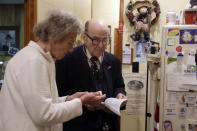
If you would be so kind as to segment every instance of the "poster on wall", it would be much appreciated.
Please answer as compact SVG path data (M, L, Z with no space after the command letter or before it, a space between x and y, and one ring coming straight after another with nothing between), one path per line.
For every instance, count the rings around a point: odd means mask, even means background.
M145 114L146 96L146 74L141 74L127 73L123 73L123 75L125 83L125 87L127 94L128 101L127 103L126 110L122 111L126 114L129 115L143 115Z

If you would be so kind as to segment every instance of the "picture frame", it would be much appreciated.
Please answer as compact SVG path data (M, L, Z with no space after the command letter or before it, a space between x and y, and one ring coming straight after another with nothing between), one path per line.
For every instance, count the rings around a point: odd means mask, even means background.
M19 32L19 26L0 26L0 56L7 56L16 54L16 53L19 49L19 43L20 39Z

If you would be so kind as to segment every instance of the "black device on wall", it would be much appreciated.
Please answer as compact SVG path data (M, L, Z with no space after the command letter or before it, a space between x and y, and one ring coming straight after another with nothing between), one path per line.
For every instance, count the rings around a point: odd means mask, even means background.
M133 62L132 65L132 72L135 73L139 73L139 62Z

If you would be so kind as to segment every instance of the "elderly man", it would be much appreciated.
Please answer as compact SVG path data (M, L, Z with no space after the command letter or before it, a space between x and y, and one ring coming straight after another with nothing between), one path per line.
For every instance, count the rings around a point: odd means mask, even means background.
M73 51L66 56L60 61L56 61L56 78L58 89L60 96L72 94L79 91L88 91L92 92L97 91L102 91L103 95L105 93L107 98L111 97L115 97L119 99L126 99L123 79L121 71L121 64L119 59L113 55L109 53L105 52L106 47L109 41L109 30L106 24L102 20L96 19L92 19L87 21L85 25L85 30L83 34L84 45L74 48ZM100 104L94 104L90 105L84 105L83 112L82 116L72 120L70 122L64 123L64 131L114 131L119 130L119 125L117 121L116 115L105 112L103 106Z

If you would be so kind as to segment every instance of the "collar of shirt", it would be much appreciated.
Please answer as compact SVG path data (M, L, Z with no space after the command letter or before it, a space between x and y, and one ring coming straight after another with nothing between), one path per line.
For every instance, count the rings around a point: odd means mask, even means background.
M28 45L29 46L30 46L38 50L48 61L54 63L54 61L52 57L50 52L44 52L44 51L36 42L32 41L30 41Z
M89 67L90 66L91 66L90 58L92 57L90 53L86 47L85 48L88 60ZM98 69L100 69L100 64L101 66L100 62L101 64L103 60L103 55L98 58L99 62L97 62Z

